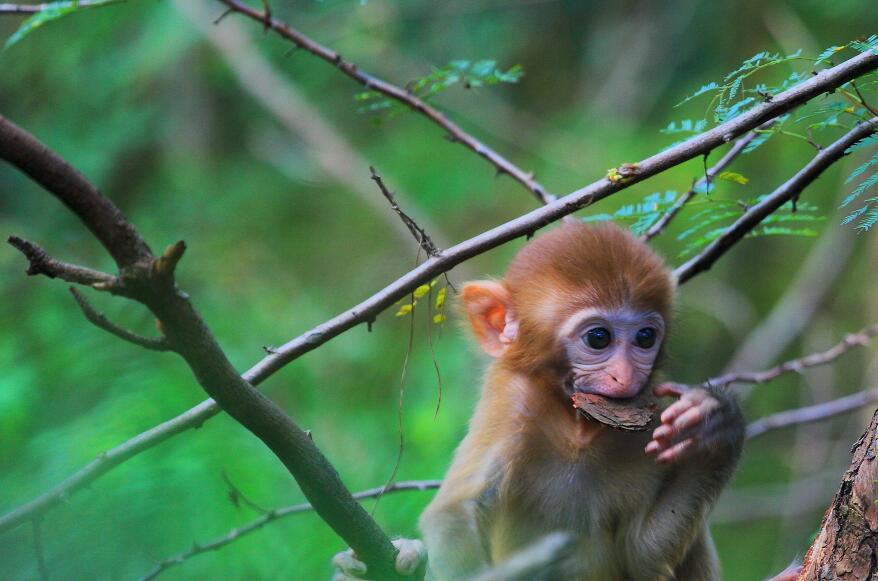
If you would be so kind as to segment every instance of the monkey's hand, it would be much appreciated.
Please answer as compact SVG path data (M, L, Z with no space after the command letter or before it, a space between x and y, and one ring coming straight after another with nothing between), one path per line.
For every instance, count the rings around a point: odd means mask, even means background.
M730 460L736 460L743 441L743 419L739 408L733 396L718 391L699 388L687 389L677 384L667 383L657 387L654 392L659 396L672 396L680 398L661 413L661 425L653 432L652 439L645 448L646 454L655 455L657 463L673 463L699 453L710 455L728 455Z
M394 539L393 544L398 550L395 567L398 573L405 576L413 575L419 571L423 571L426 566L427 556L424 544L419 539ZM366 564L356 558L352 549L337 553L333 558L332 562L335 570L331 581L358 581L366 578L367 570Z

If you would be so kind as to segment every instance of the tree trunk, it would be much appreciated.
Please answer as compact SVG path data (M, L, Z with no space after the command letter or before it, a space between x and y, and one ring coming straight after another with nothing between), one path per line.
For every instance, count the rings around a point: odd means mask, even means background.
M852 448L853 458L834 500L827 510L817 537L806 555L799 581L830 581L834 580L853 581L865 581L878 578L878 479L878 462L876 458L876 446L878 442L878 411L877 409L868 428Z

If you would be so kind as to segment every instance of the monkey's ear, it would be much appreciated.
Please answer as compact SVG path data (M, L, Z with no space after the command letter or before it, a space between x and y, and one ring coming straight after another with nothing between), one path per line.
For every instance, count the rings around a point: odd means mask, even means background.
M475 336L484 351L494 357L499 357L507 348L510 343L515 340L517 332L517 322L513 319L510 307L510 297L508 291L501 283L493 281L479 281L467 284L462 288L461 295L466 313Z

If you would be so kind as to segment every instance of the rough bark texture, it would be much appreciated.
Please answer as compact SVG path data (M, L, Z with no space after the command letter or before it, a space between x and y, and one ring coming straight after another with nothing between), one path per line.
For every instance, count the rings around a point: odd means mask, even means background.
M633 401L613 399L594 394L574 393L572 397L573 405L581 413L590 419L623 431L646 431L658 409L658 404L648 395Z
M816 539L806 555L800 581L829 581L836 580L851 581L870 580L878 578L878 501L878 486L878 461L876 457L876 445L878 441L878 411L877 409L868 428L852 448L853 458L850 466L843 478L838 493L826 512L819 532Z

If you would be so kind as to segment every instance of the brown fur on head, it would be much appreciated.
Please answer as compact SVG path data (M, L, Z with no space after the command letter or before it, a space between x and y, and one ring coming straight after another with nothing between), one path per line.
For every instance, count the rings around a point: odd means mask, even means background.
M502 283L474 283L463 288L462 296L475 334L487 352L522 370L535 369L555 358L556 334L562 322L579 310L590 307L610 309L625 308L656 311L667 323L670 316L675 285L672 275L663 262L650 248L627 231L611 223L594 226L578 223L565 224L537 237L522 248L513 260ZM514 321L514 329L505 323Z

